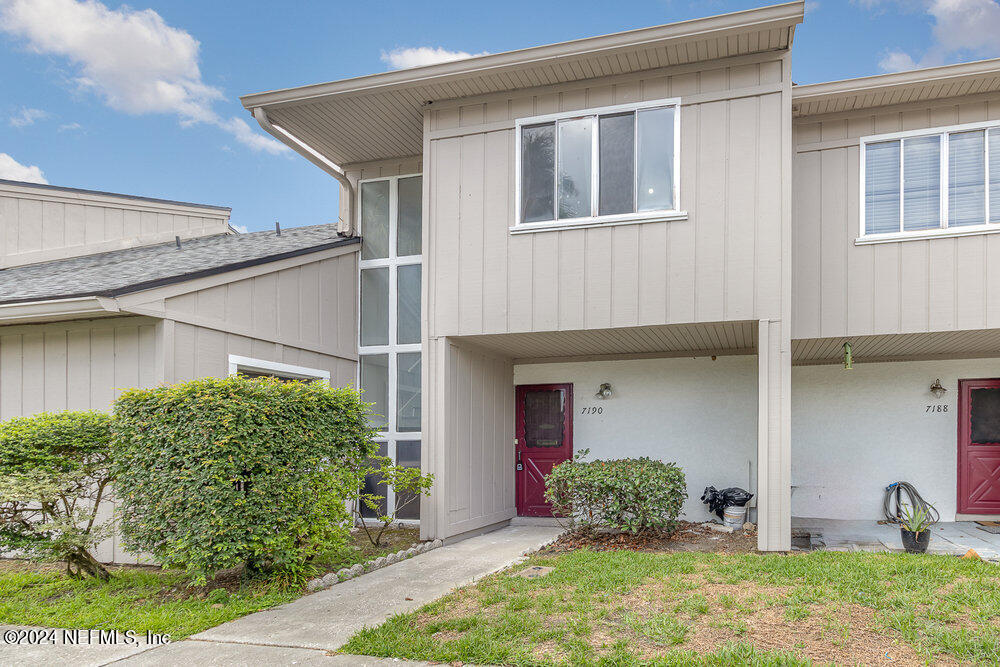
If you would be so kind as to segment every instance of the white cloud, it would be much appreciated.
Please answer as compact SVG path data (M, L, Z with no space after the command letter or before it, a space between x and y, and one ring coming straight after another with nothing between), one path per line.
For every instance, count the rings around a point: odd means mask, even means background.
M11 156L5 153L0 153L0 179L30 182L44 184L48 183L39 167L23 165L18 162Z
M20 111L14 115L10 117L9 122L12 127L22 128L32 125L38 120L48 117L48 112L40 109L22 107Z
M77 68L75 81L80 88L98 94L110 108L130 114L167 113L177 115L182 125L207 123L225 130L253 150L277 153L288 150L283 144L253 132L245 122L235 117L224 119L213 108L213 104L225 97L221 90L204 82L198 65L200 43L184 30L167 25L161 16L151 9L135 10L125 6L113 11L97 0L0 0L0 29L25 40L29 49L38 53L65 57Z
M898 50L893 51L886 51L879 63L879 67L885 72L896 72L915 69L919 66L908 53Z
M996 39L1000 31L1000 1L991 0L855 0L859 5L871 10L882 11L891 5L903 12L922 11L932 19L933 44L919 58L898 49L887 50L879 65L886 71L897 71L919 67L930 67L966 59L986 58L1000 56L1000 40Z
M72 123L63 124L59 126L58 131L62 132L65 131L73 131L81 129L83 127L77 122L70 122Z
M452 51L439 47L425 47L397 48L389 52L383 51L380 59L391 69L401 69L428 65L464 59L477 56L488 55L490 52L482 52L474 54L462 51Z

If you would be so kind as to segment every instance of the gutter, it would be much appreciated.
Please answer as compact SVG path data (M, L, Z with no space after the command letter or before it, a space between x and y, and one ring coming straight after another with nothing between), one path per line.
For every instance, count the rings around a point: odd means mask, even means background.
M20 322L31 322L92 317L114 314L120 312L117 302L113 299L100 296L87 296L89 297L73 298L5 304L0 304L0 324L4 325Z
M253 116L264 130L337 180L346 192L348 199L348 211L347 220L339 219L337 226L338 235L346 237L354 236L355 208L355 188L342 169L310 146L280 126L271 123L264 108L259 106L252 109Z

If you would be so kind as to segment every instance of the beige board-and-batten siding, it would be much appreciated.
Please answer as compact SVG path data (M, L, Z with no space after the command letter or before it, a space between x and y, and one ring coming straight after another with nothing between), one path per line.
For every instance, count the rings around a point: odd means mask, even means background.
M424 343L424 404L422 470L436 475L431 498L423 498L421 508L421 538L456 536L515 517L513 437L514 409L513 364L511 360L447 338L436 338ZM427 378L428 369L435 373L435 377Z
M488 526L514 514L512 469L513 379L509 370L512 360L464 343L459 336L762 319L759 450L762 490L761 546L770 549L789 548L789 375L790 244L791 100L787 55L779 52L430 105L424 116L424 311L425 469L437 474L439 501L423 506L435 509L435 525L423 520L426 536L447 537ZM681 103L680 208L688 212L687 220L515 234L515 120L535 115L675 97ZM500 464L499 480L509 480L498 503L477 502L482 490L476 474ZM504 433L480 431L483 414L504 414ZM491 360L490 364L468 362L472 356Z
M432 336L618 327L654 324L756 319L781 316L783 126L784 62L780 53L771 53L530 90L430 106L425 119L425 165L429 183L425 217L430 224L425 270L429 287L427 310ZM515 223L515 119L542 114L669 98L681 98L680 205L689 215L687 220L511 235L509 230Z
M1000 283L996 280L1000 263L1000 234L902 241L870 245L854 245L860 233L860 137L871 135L1000 119L1000 93L966 100L956 99L797 118L795 122L793 317L794 339L1000 328Z
M29 185L0 183L0 268L78 256L157 243L173 241L175 236L186 238L228 233L229 209L58 188L45 188Z

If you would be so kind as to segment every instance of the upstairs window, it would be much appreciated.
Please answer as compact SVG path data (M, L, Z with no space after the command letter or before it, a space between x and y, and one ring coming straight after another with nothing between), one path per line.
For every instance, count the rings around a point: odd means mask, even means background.
M867 238L885 235L921 236L976 232L990 230L990 225L1000 223L1000 123L958 126L936 131L916 131L862 138L862 173L861 234Z
M518 120L516 125L518 170L518 225L528 227L563 223L570 224L644 220L678 212L678 171L679 107L676 99L609 107L582 112L571 112Z

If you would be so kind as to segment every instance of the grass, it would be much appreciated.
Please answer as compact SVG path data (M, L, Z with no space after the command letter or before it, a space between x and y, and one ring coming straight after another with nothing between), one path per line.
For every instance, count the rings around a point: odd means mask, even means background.
M67 578L60 567L23 567L0 570L0 623L51 627L167 633L175 640L250 613L292 600L300 595L300 591L271 582L253 582L235 589L193 590L189 588L189 578L183 573L147 568L114 568L112 581L103 583L94 579L76 580Z
M239 617L301 597L303 590L280 581L254 580L243 582L236 578L213 582L206 586L193 586L190 577L182 572L145 567L112 567L112 580L105 583L92 579L76 580L66 577L62 565L31 564L19 561L0 561L0 624L26 625L62 628L94 629L166 633L176 640ZM418 540L417 529L404 528L387 531L383 538L385 545L374 548L362 532L355 533L352 543L322 554L316 561L318 572L334 571L407 547Z
M558 555L536 555L527 564L555 567L551 574L531 581L504 572L352 637L342 651L355 654L464 663L528 665L569 664L711 664L793 665L804 664L922 664L939 661L1000 665L1000 566L940 556L822 552L797 555L751 554L599 552L580 550Z

